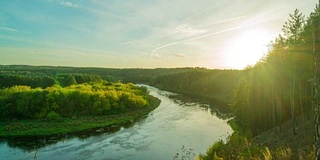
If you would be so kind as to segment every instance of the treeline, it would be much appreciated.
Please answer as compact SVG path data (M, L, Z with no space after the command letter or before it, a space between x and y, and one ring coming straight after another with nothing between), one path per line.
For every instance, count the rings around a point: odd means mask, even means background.
M65 117L90 116L118 114L146 107L151 103L147 93L147 89L144 87L137 87L131 83L127 84L106 82L87 83L74 85L66 87L62 87L58 85L54 85L45 89L39 88L32 89L30 86L15 86L10 88L0 89L0 119L31 119L56 118Z
M239 80L241 76L242 71L236 70L212 70L198 67L194 68L190 67L182 68L167 68L145 69L123 69L101 68L89 68L67 67L39 66L17 65L0 65L0 88L11 87L15 85L26 85L32 88L40 87L43 88L49 87L55 84L65 87L76 84L87 83L92 81L99 82L103 80L110 82L136 83L149 84L159 87L159 88L203 99L218 107L229 110L226 106L227 104L232 102L234 98L232 91Z
M314 157L319 154L319 132L318 127L319 120L317 116L319 110L316 105L319 99L316 92L319 92L319 76L316 67L319 66L319 60L315 61L315 57L317 57L317 49L320 45L319 37L320 11L318 4L309 17L305 17L299 10L295 10L289 17L288 21L284 24L282 29L283 33L278 36L271 44L267 55L252 67L247 67L244 71L243 76L235 89L235 100L232 106L235 117L230 123L235 130L226 145L222 140L216 143L207 151L207 155L201 155L199 159L297 159L319 159ZM295 143L289 143L297 146L286 146L290 144L284 142L278 141L280 146L271 146L275 144L252 144L252 139L246 139L272 128L277 136L283 137L278 139L292 140L297 139ZM306 128L311 120L315 123L316 145L300 143L303 136L311 136L313 133L307 133ZM282 126L285 121L290 122L292 126L288 129L292 129L291 134L287 132L288 127ZM262 134L260 138L265 139L268 132ZM302 135L295 137L297 133L297 128ZM301 128L296 127L299 122ZM273 134L268 138L275 138Z
M56 84L63 86L63 87L72 85L93 82L100 82L104 80L100 77L101 76L86 74L61 74L53 76L46 75L26 74L25 74L14 72L12 73L0 74L0 89L5 88L12 87L16 85L22 85L29 86L32 88L38 88L36 87L44 88L52 86Z
M64 74L56 75L55 78L56 83L63 87L72 85L76 84L80 84L92 82L102 82L103 80L100 76L96 75L84 74L77 73L79 74ZM111 82L113 82L112 80Z
M95 76L99 76L103 80L110 82L116 82L120 81L126 83L149 83L155 76L167 74L171 74L176 73L185 72L197 69L198 68L185 67L187 68L167 68L145 69L134 68L132 69L124 69L102 68L92 68L70 67L39 66L17 65L0 65L0 75L13 75L17 76L17 75L33 77L44 77L46 76L55 78L60 75L78 75Z
M208 100L213 100L217 105L221 104L225 104L232 103L234 98L233 91L237 84L238 84L239 80L243 73L243 71L237 70L213 70L198 68L190 71L156 76L151 82L151 84L160 88L178 93L180 93L195 97L202 98Z
M33 88L42 87L40 88L45 88L51 86L55 84L55 80L54 77L46 76L31 76L15 74L9 74L5 75L0 75L0 89L2 88L6 88L11 87L17 85L22 85L29 86Z
M314 27L320 27L313 25L314 21L319 20L320 16L319 6L310 16L306 18L299 10L295 10L290 16L289 20L284 24L282 29L283 33L278 36L272 43L268 55L262 59L255 65L245 70L245 75L236 89L235 94L236 99L233 107L235 114L235 120L242 130L250 131L255 134L274 126L275 131L281 130L281 123L289 118L293 119L292 129L294 133L296 124L305 122L297 122L296 117L302 116L303 121L312 117L313 107L313 84L312 82L314 70L314 49L315 45L320 45L314 43L314 37L319 35L314 35Z

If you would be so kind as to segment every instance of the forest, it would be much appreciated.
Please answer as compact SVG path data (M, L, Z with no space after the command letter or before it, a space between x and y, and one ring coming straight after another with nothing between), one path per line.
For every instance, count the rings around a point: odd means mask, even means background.
M148 106L147 88L140 88L130 83L128 84L105 82L103 83L95 83L72 85L67 87L63 87L56 85L44 89L38 88L32 89L28 86L16 86L0 90L0 107L0 117L3 119L10 119L14 118L25 119L41 119L53 115L65 117L82 116L97 116L115 114L137 109Z
M76 75L69 75L65 77L71 77L73 83L63 83L64 85L68 84L68 86L61 86L61 80L64 76L58 78L59 81L48 87L44 88L38 87L32 88L33 84L42 84L37 80L42 80L41 78L33 77L16 76L18 80L13 82L27 82L20 79L28 78L31 86L23 85L17 85L0 89L0 137L31 136L38 136L53 135L77 132L97 128L103 128L108 126L121 124L129 122L146 114L156 108L160 104L159 100L149 95L146 88L137 86L131 83L124 84L119 82L114 83L101 80L98 76L78 76L85 77L91 81L87 83L76 84L76 78L80 82ZM80 120L82 122L75 127L73 123L79 123ZM94 81L99 80L99 82Z
M320 14L320 9L317 5L315 9L308 17L304 16L297 8L293 13L289 14L289 19L283 24L282 32L275 40L271 42L268 54L253 66L250 66L245 69L234 91L234 102L231 106L234 114L234 119L230 122L234 127L236 132L230 137L227 144L221 141L214 144L208 151L206 155L200 156L200 159L315 159L314 157L319 146L319 111L318 107L319 65L318 60L319 56L320 36L319 28ZM254 137L270 129L274 139L282 140L291 138L291 142L277 146L268 145L266 146L259 146L253 142L257 141ZM276 138L285 133L287 135L281 139ZM302 141L298 142L300 137L304 137ZM287 146L290 143L294 145ZM307 130L308 127L312 129ZM315 143L313 140L315 136Z
M233 113L234 118L229 121L235 132L229 138L227 143L219 141L210 147L206 155L200 155L198 159L283 159L297 157L303 157L307 159L315 155L315 148L319 148L319 112L318 105L319 77L320 15L320 9L317 5L315 9L307 18L297 8L293 13L289 14L289 18L283 26L282 31L270 44L268 53L259 61L255 65L247 67L243 70L214 70L202 68L184 68L128 69L63 67L39 66L0 65L0 115L0 119L53 119L59 119L63 117L94 116L99 115L103 116L123 113L149 106L150 100L146 88L136 86L132 83L142 83L152 85L167 90L217 103L222 105ZM311 143L295 150L289 146L271 148L252 145L254 137L270 129L276 134L280 134L286 131L284 124L290 122L290 131L293 135L304 134L310 138L315 133L298 133L299 124L305 124L314 121L316 143ZM298 150L306 146L304 153Z
M203 69L197 68L199 69L194 69L187 72L183 72L172 74L160 75L153 78L150 85L156 86L163 89L178 93L205 100L213 103L209 103L216 106L223 106L219 108L224 111L229 109L228 105L234 101L233 89L238 85L239 80L243 73L243 71L239 70L215 70Z

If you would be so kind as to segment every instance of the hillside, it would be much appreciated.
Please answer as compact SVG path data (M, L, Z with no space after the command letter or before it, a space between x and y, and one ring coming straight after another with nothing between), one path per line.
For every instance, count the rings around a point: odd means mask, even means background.
M280 148L287 148L287 153L289 159L313 159L314 153L313 143L314 141L314 124L311 118L304 123L303 122L302 117L298 117L300 123L296 127L296 136L292 130L292 119L282 124L281 129L283 131L279 131L279 126L277 129L277 134L274 129L270 129L262 133L255 137L251 140L251 144L270 148L274 152ZM288 147L290 150L289 152Z

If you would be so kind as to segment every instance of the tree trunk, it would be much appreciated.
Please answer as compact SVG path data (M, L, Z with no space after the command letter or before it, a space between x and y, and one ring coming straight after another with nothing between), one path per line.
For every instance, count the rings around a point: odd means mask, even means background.
M271 95L272 99L272 104L273 110L273 114L272 118L273 116L273 121L274 129L275 133L277 133L276 124L276 115L275 111L276 113L275 106L275 98L274 87L272 84L272 97Z
M280 92L279 97L280 95L279 100L279 130L281 133L282 129L282 91L280 88Z
M291 100L291 109L292 123L292 127L294 135L296 135L295 126L296 121L295 116L295 98L294 100L295 96L295 85L296 71L296 67L295 67L293 79L292 87L291 91L292 93L291 97L292 95Z
M306 131L306 127L305 123L306 125L305 120L304 111L303 107L302 92L302 83L300 79L300 95L299 93L300 99L300 107L303 120L303 123L305 127L305 133Z
M320 104L319 100L320 82L319 84L320 78L319 79L320 73L320 44L319 25L319 17L317 17L313 19L313 29L314 27L313 36L313 44L314 48L313 53L314 51L315 66L315 70L313 82L314 86L314 102L315 100L314 106L315 104L314 111L314 117L315 131L315 135L316 155L316 159L319 160L320 160L320 138L319 134L320 130L319 121L319 112ZM318 6L319 8L320 0L319 2Z

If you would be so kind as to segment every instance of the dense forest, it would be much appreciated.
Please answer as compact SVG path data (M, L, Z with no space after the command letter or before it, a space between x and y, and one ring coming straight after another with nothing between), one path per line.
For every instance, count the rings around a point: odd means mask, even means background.
M108 129L112 126L122 125L133 121L138 118L147 114L154 109L160 104L160 100L148 94L147 87L137 86L131 83L124 84L119 82L114 83L105 81L95 82L93 81L88 83L74 84L63 87L58 84L53 84L52 86L44 88L38 87L34 88L24 85L17 85L10 87L0 89L0 138L24 137L45 136L62 136L66 134L74 134L85 131L92 131Z
M200 159L313 159L315 154L319 155L314 148L319 148L318 140L313 148L311 143L306 145L300 142L300 144L296 143L295 146L277 146L272 150L267 147L255 146L251 143L255 136L267 130L272 128L274 133L279 136L286 132L286 136L290 135L283 128L285 127L284 122L289 121L291 124L292 141L298 141L297 130L306 131L298 133L302 136L308 135L306 139L312 139L314 133L317 141L319 136L318 125L319 120L318 97L318 82L319 63L315 61L319 59L320 34L319 30L320 10L319 5L307 18L297 9L291 14L289 14L289 18L282 28L283 33L278 36L275 40L271 42L268 54L253 66L246 68L235 90L235 100L231 107L235 116L232 122L235 122L235 132L229 139L227 145L220 141L213 145L208 151L206 156L200 156ZM305 124L310 121L314 121L314 128L316 132L309 133L305 130L308 127L299 128L298 124ZM291 137L285 137L284 139Z
M233 106L235 111L237 124L244 130L250 130L254 135L271 127L281 127L281 122L290 118L293 119L298 116L311 119L313 110L312 107L312 85L311 81L313 77L314 70L313 41L312 26L313 19L318 18L313 16L318 16L319 12L317 7L316 12L311 14L310 18L306 19L299 10L295 10L290 16L289 20L285 23L282 29L283 33L276 38L271 44L269 54L252 67L248 67L244 72L245 76L242 78L235 91L235 102ZM295 123L293 123L293 133Z
M87 82L105 80L109 82L116 82L120 81L124 83L149 83L156 76L167 74L172 74L177 73L186 72L198 69L199 68L168 68L146 69L124 69L102 68L88 68L52 66L40 66L18 65L0 65L0 74L2 82L0 87L10 87L13 85L19 84L24 85L24 84L31 85L44 88L52 85L56 82L67 85L83 83ZM16 80L12 82L11 80Z
M1 119L10 119L14 118L25 119L40 119L52 116L53 115L57 117L89 116L106 115L121 113L126 111L138 109L142 107L146 107L149 105L147 93L147 89L143 87L138 87L130 83L128 84L104 82L102 83L95 83L72 85L67 87L63 87L56 85L44 89L38 88L32 89L28 86L16 86L0 90L0 115Z
M209 149L207 155L198 157L202 159L251 159L265 157L266 149L252 148L247 140L269 129L273 129L275 133L283 132L283 123L290 120L292 133L296 135L297 125L314 119L316 131L319 127L318 91L319 83L319 43L320 9L318 5L315 10L307 18L298 9L293 12L283 26L281 34L270 44L268 54L253 66L249 66L243 70L213 70L202 68L182 68L168 69L164 68L152 69L119 69L97 68L56 67L42 66L0 65L0 119L10 119L18 117L24 119L38 119L54 117L69 117L103 115L110 115L134 110L148 106L150 102L146 88L136 86L131 83L143 83L152 85L160 88L222 104L228 104L234 115L234 119L230 121L235 131L234 135L228 140L239 149L233 150L232 146L219 141ZM320 133L316 132L315 138L319 138ZM274 152L268 152L271 157ZM320 146L316 142L316 147ZM253 155L254 151L258 155Z
M5 65L0 65L0 88L12 87L16 85L26 85L32 88L40 87L44 89L45 88L57 84L63 87L90 82L103 82L101 81L116 82L131 83L140 84L138 83L148 84L171 91L203 99L208 101L212 101L212 104L217 104L226 106L234 101L233 90L241 77L243 71L239 70L213 70L202 68L193 68L189 67L183 68L167 68L145 69L122 69L100 68L87 68L65 67L37 66Z
M243 71L237 70L213 70L197 68L199 69L189 70L191 71L172 74L160 75L153 78L150 84L160 88L178 93L181 93L186 95L203 99L208 101L212 101L212 104L226 106L234 101L233 91L237 84L238 84L239 80L242 75Z

